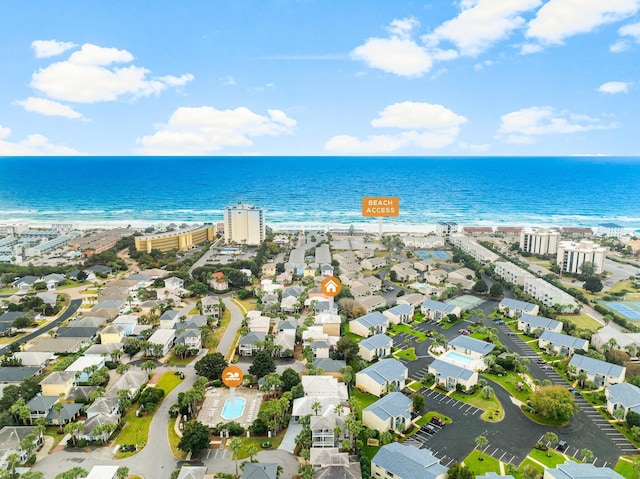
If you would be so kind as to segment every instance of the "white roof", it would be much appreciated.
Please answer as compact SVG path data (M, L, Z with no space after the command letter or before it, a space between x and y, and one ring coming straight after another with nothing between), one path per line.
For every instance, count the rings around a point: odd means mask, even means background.
M104 357L88 356L81 356L68 367L65 371L73 372L82 371L87 367L98 366L104 363L105 359Z
M344 383L339 383L337 379L331 376L302 376L301 380L303 387L306 396L314 397L333 396L341 397L345 400L348 400L348 394L346 386Z
M148 340L151 343L161 344L165 344L171 340L175 337L175 330L171 329L157 329Z

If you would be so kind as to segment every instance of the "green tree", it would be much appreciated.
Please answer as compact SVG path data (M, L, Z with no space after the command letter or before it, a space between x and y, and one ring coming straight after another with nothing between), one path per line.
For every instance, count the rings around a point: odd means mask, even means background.
M500 283L496 282L494 282L490 289L490 295L494 297L500 297L504 295L503 287Z
M582 456L582 458L583 462L590 463L593 461L594 457L594 453L590 450L586 448L584 448L580 450L580 456Z
M494 397L495 395L495 393L492 387L487 385L482 390L482 395L484 399L488 400Z
M197 374L206 378L212 381L221 379L222 371L226 368L228 364L224 357L221 353L214 353L208 354L195 363L194 368Z
M19 422L26 423L30 416L30 408L26 404L25 400L23 398L19 398L16 402L11 405L9 409L10 414L12 414L16 421Z
M488 445L488 439L484 436L480 435L475 438L475 442L480 454L479 459L479 460L483 460L483 454L482 449Z
M17 476L16 469L20 464L20 456L16 453L12 453L7 456L6 461L7 473L8 471L10 479L15 479Z
M603 287L604 287L602 282L598 277L594 276L589 276L583 285L584 289L590 292L595 293L602 291Z
M259 351L256 355L251 366L248 371L251 375L255 376L259 379L263 377L268 374L275 372L276 369L274 359L268 352L264 351Z
M357 343L351 338L347 336L343 336L336 344L336 349L339 353L344 359L347 363L351 361L356 358L358 353L359 347Z
M289 391L295 386L301 383L300 374L291 368L286 368L283 372L281 376L283 384L282 387L283 391Z
M119 466L116 472L116 478L119 479L126 479L129 473L129 468L125 466Z
M178 445L178 449L185 452L191 452L192 457L196 457L201 451L208 448L210 439L209 434L209 428L200 422L198 421L193 421L187 423L184 429L183 434Z
M413 410L416 414L421 412L424 409L425 405L425 400L423 395L417 392L412 394L412 400Z
M55 476L55 479L79 479L87 476L88 472L83 467L76 466L71 469L67 471L61 473Z
M546 386L542 386L532 393L530 397L530 404L535 411L545 417L551 419L569 419L576 413L577 409L573 396L564 386L556 385L550 385Z
M558 442L558 436L554 433L550 431L549 431L545 433L543 437L548 446L551 444L554 444ZM547 457L551 456L550 446L547 450Z
M479 280L473 285L472 290L475 292L480 293L484 293L488 291L489 290L488 286L484 280Z
M449 466L447 473L447 479L473 479L475 476L473 472L466 466L461 466L459 463L455 462Z
M60 401L57 401L57 402L53 404L52 408L56 413L58 417L58 424L60 428L61 432L63 427L63 426L61 418L61 413L64 408L64 404Z
M235 476L238 477L238 454L242 446L242 440L238 438L232 438L229 442L228 447L232 454L232 459L235 459Z
M148 360L144 361L141 365L141 367L145 372L149 373L149 372L154 370L157 366L154 360Z
M589 277L593 276L595 273L595 264L594 262L584 261L580 266L580 270L582 275Z
M311 407L312 411L315 413L316 417L318 414L322 409L322 403L318 401L316 401L312 403Z

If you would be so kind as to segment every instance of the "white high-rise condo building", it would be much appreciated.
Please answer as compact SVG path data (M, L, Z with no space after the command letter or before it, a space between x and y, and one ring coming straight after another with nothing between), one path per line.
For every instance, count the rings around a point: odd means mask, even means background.
M265 233L266 229L265 222L265 212L264 208L242 203L239 203L233 206L225 207L224 212L224 237L226 243L233 243L251 245L259 245L265 238Z
M458 224L454 222L438 222L436 225L436 234L439 236L448 236L454 233L458 232Z
M546 228L528 228L521 231L520 236L520 249L524 252L542 255L553 255L557 254L558 243L560 236L559 231Z
M604 270L604 262L605 254L607 250L603 247L590 241L584 239L579 242L563 241L558 244L557 262L562 272L577 273L581 273L581 267L584 262L591 262L594 264L594 274L601 274Z

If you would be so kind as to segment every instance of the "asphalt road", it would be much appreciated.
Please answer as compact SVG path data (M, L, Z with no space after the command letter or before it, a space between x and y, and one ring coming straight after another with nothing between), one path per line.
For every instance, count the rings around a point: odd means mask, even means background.
M33 332L10 343L3 346L0 350L0 355L5 354L9 349L10 345L16 342L19 343L25 343L47 332L73 316L76 312L82 303L82 299L75 299L70 301L68 308L57 318Z

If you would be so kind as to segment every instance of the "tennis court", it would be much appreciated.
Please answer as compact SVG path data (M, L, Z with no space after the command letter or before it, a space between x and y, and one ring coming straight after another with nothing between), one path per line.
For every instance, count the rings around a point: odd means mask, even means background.
M614 311L629 320L633 322L640 322L640 302L634 301L626 301L622 302L605 302L604 304L610 309Z
M443 251L431 251L421 250L419 251L414 251L415 255L422 259L434 259L447 260L451 259L451 255L447 252Z
M457 297L445 300L445 303L460 307L462 311L474 309L486 301L486 299L477 297L472 295L462 295Z

